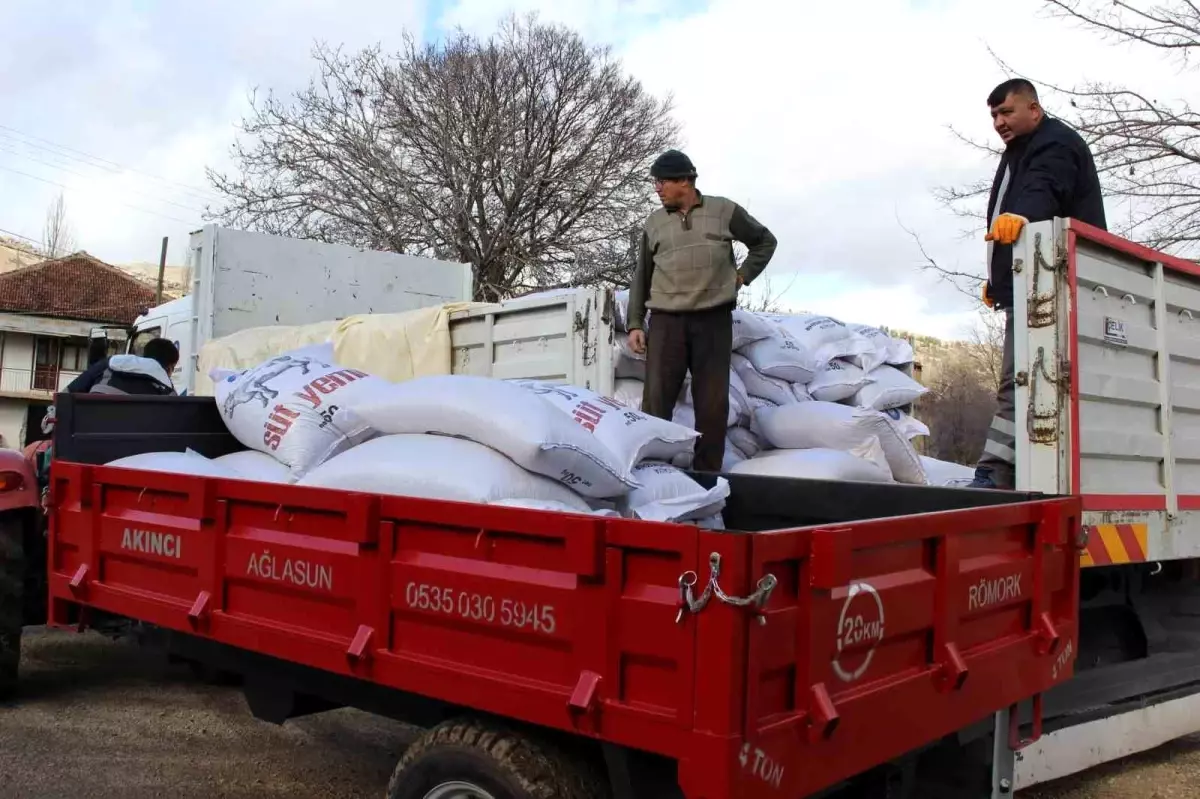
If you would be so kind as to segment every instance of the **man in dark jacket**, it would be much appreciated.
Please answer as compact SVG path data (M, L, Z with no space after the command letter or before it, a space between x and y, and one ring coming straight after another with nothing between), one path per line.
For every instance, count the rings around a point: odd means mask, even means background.
M729 398L729 374L732 344L732 314L740 288L751 283L766 267L776 248L776 237L738 204L723 197L702 195L696 186L697 171L689 158L677 149L663 153L650 168L655 188L663 207L649 216L642 234L639 259L630 289L627 324L631 349L648 355L642 411L670 421L688 371L692 376L691 389L697 430L701 436L695 448L693 468L699 471L719 471L723 462ZM736 240L748 246L748 254L739 269L732 246ZM647 308L653 311L649 336L645 333Z
M170 376L178 361L179 355L178 349L170 340L155 337L145 344L142 356L132 355L116 355L96 362L67 386L67 393L93 393L155 395L172 395L176 393Z
M1068 216L1100 228L1107 228L1100 184L1092 156L1084 139L1066 124L1045 114L1034 86L1025 79L1012 79L997 86L988 97L995 129L1006 146L993 182L988 207L988 280L982 294L986 305L1006 314L1001 383L998 394L998 411L992 422L972 487L1011 489L1015 487L1015 395L1013 359L1013 245L1026 224Z

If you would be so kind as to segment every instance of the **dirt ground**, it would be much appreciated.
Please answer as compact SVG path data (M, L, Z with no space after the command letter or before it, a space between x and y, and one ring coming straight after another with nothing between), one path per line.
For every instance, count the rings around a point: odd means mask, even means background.
M158 664L130 644L114 642L99 636L27 630L20 700L0 707L0 799L139 799L162 796L171 799L381 799L391 770L414 735L412 728L350 709L331 712L275 726L252 718L238 690L201 684L186 667ZM1059 783L1022 792L1017 799L1191 799L1200 793L1200 736Z

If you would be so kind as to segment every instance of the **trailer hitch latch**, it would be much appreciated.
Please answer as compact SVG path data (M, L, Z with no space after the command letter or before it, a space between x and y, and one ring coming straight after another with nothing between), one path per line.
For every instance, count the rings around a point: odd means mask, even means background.
M698 613L705 608L714 595L718 601L736 607L750 608L756 617L760 625L765 625L766 619L764 609L778 581L774 575L769 573L760 578L754 591L747 597L732 596L724 592L719 583L721 568L721 555L713 551L709 556L710 578L702 593L697 597L694 590L699 578L696 572L688 570L679 577L680 598L677 607L676 623L681 623L686 613Z

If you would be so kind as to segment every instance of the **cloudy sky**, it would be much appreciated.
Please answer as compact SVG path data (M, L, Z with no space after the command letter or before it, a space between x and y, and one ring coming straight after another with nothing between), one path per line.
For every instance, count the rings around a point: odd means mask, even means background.
M918 268L923 258L905 227L918 232L927 250L948 267L981 270L984 244L931 198L932 188L990 176L995 164L955 141L949 125L986 140L992 133L984 97L1005 75L988 52L989 47L1028 76L1068 84L1089 77L1154 87L1159 97L1182 96L1187 79L1153 54L1111 43L1049 16L1041 0L1014 0L998 6L973 0L860 0L827 4L772 0L554 0L541 16L573 26L591 40L611 44L652 93L673 93L687 151L697 164L703 190L735 198L776 232L781 244L766 277L784 305L943 336L964 334L976 315L971 303ZM6 0L0 7L6 46L0 49L0 232L40 240L45 209L62 190L79 247L111 262L156 261L162 235L171 237L170 261L182 262L188 232L199 226L205 204L218 202L205 181L204 166L226 166L227 152L253 87L286 92L305 84L313 71L309 51L315 39L356 48L377 42L395 47L405 30L430 39L457 25L486 35L505 12L535 9L536 0L206 0L201 5L151 0Z

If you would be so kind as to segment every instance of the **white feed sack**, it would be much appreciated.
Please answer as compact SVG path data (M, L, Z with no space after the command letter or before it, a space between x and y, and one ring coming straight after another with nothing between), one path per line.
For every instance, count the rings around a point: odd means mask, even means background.
M242 476L228 466L190 450L186 452L168 451L145 453L125 457L107 463L106 466L205 477L238 479Z
M214 458L213 462L229 469L245 479L262 482L279 483L293 482L294 476L288 468L270 455L254 450L249 449Z
M710 517L723 509L730 492L729 483L722 478L718 478L715 487L707 490L680 469L666 463L656 462L645 462L633 471L641 486L633 490L624 498L622 505L629 515L643 520L663 522L697 520Z
M869 382L869 378L860 367L843 360L836 359L829 362L818 372L807 386L806 391L811 398L818 401L837 402L851 398Z
M915 438L930 435L930 429L922 422L898 409L890 409L882 412L891 419L906 439L911 440Z
M674 423L695 431L696 427L695 412L693 406L682 401L676 404L672 417ZM728 409L726 423L727 427L735 426L739 419L739 410L731 399ZM689 454L694 447L688 450Z
M271 455L290 468L296 478L328 458L371 437L375 431L351 410L359 403L371 399L393 384L355 369L343 368L319 356L324 350L319 348L293 351L270 359L244 372L215 374L215 397L222 417L229 431L245 446Z
M763 450L763 441L749 429L739 426L730 428L727 432L727 438L730 444L737 448L745 457L753 457Z
M757 427L773 447L785 449L828 448L865 456L873 446L879 445L894 477L900 483L925 484L926 478L919 458L908 440L888 417L881 412L832 403L814 401L758 411L756 415Z
M591 434L610 451L616 455L620 464L629 472L644 459L668 460L679 453L692 451L698 434L692 429L636 411L586 388L531 380L512 380L511 383L546 401Z
M952 487L967 487L973 482L975 474L974 468L955 463L923 456L921 456L921 461L926 472L929 485Z
M544 500L584 513L591 510L581 497L557 481L528 472L497 451L472 441L447 436L413 434L380 436L336 456L308 473L297 485L433 499L486 503L509 499Z
M433 433L464 438L492 448L528 470L563 483L586 497L619 496L635 485L626 457L618 456L604 442L560 411L556 405L512 382L470 375L436 375L391 385L372 402L357 406L358 414L379 432L390 434L412 434ZM614 403L621 411L636 413ZM462 471L462 479L468 479L469 472Z
M646 358L645 353L635 353L629 344L628 334L617 334L614 339L614 369L615 377L619 379L630 379L645 380L646 372Z
M739 350L760 374L791 383L808 383L821 364L812 353L784 330L780 327L771 337L754 342ZM749 381L746 388L750 388Z
M905 406L910 404L926 393L928 389L895 367L884 365L873 370L867 375L871 380L854 395L854 405L881 411Z
M739 377L749 397L767 400L776 405L788 404L797 401L791 385L784 380L767 376L758 371L747 357L734 352L731 360L732 368ZM751 411L755 403L751 402Z
M745 384L735 370L731 369L729 375L729 416L731 420L727 423L730 427L740 421L748 422L752 416L752 406ZM692 381L690 373L685 380L680 402L689 406L695 406L692 394Z
M852 358L852 362L867 372L887 362L891 352L892 340L885 332L874 326L858 324L848 324L847 327L852 331L862 337L871 345L871 349Z
M561 501L541 499L517 498L494 500L488 503L493 506L508 507L544 511L578 513L585 512L591 515L620 518L620 513L614 510L606 509L590 509L586 511L581 511L576 503L569 504Z
M812 357L814 370L837 358L853 359L874 351L874 346L843 323L831 317L806 314L772 316L771 318L782 328ZM810 382L805 379L792 382Z
M620 378L615 381L613 399L629 408L640 411L644 394L644 381L635 379Z
M781 450L769 451L739 464L732 469L733 474L755 475L827 480L840 480L870 482L892 482L892 475L878 464L839 450L824 448Z
M773 323L751 312L740 309L735 309L732 314L733 350L738 350L755 342L772 336L776 329Z

